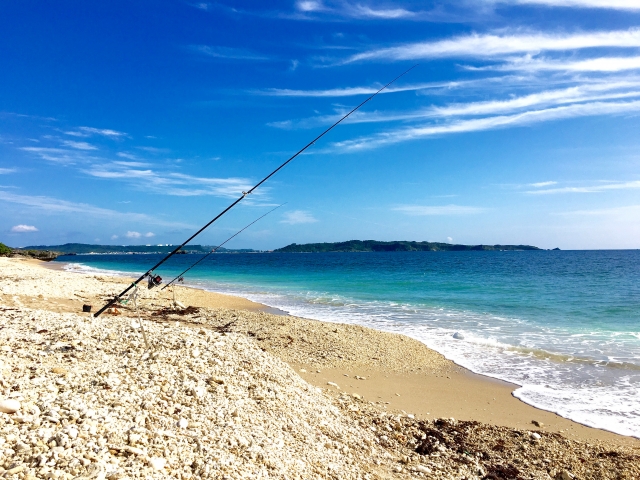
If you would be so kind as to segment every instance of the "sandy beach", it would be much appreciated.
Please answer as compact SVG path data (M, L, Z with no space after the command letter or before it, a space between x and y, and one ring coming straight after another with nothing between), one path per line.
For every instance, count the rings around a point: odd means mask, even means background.
M640 478L640 441L588 427L527 405L511 395L516 386L468 372L412 338L353 325L322 322L273 313L268 307L245 299L189 288L140 290L140 313L153 351L147 354L135 313L129 305L95 320L82 312L82 304L92 304L94 311L132 280L127 278L72 273L35 260L0 258L0 310L3 401L14 399L22 404L16 413L0 413L4 438L1 468L18 478L118 478L152 476L223 478L371 478ZM94 401L95 417L70 414L82 410L59 405ZM46 421L45 408L58 412L58 422ZM186 312L171 308L174 298L189 308ZM61 340L60 325L65 325L67 336ZM113 370L102 372L102 365L113 365ZM149 386L135 388L141 378ZM62 442L50 439L63 434ZM111 372L118 378L109 384ZM61 342L70 347L61 351Z

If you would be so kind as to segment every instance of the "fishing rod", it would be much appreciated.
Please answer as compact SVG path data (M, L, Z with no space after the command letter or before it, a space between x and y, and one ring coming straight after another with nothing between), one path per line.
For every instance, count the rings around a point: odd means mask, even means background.
M214 253L225 244L231 240L245 230L263 218L287 203L282 203L284 204L279 205L274 208L247 225L243 228L227 239L222 243L209 252L202 256L202 257L172 280L163 286L162 290L168 287L172 284L177 280L183 277L186 273L205 259L210 255Z
M341 123L356 111L397 80L418 66L414 65L382 87L354 108L306 145L265 177L248 191L243 191L241 196L232 203L180 245L162 259L155 265L142 275L118 295L109 301L99 310L94 315L94 319L100 315L108 308L115 303L125 294L149 276L149 288L158 285L161 281L161 277L152 275L155 269L164 263L192 240L239 203L248 195L252 193L259 187L279 171Z

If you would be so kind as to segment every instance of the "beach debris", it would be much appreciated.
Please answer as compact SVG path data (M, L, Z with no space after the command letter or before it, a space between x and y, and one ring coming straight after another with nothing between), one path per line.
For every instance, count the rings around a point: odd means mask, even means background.
M0 412L10 414L12 414L20 410L21 405L20 402L14 399L2 399L0 402Z
M366 377L362 377L357 375L354 378L357 380L366 380Z
M535 432L531 432L530 435L534 440L539 440L541 439L541 435Z
M299 371L302 373L307 373L307 370L303 368L302 367Z
M555 478L557 479L555 480L572 480L576 477L573 474L566 470L563 470L557 474Z
M465 338L465 336L461 333L459 332L455 332L452 337L455 339L462 340L466 339Z
M544 427L544 423L536 420L532 420L531 423L537 427L539 428L543 428Z
M327 381L327 385L332 386L339 389L339 387L337 383L329 381L328 383Z

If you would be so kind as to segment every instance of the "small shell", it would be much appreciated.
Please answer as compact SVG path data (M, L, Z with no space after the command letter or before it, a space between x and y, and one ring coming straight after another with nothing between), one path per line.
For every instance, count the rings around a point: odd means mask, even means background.
M0 412L11 414L17 412L20 408L20 402L16 400L10 399L6 399L4 400L0 400Z

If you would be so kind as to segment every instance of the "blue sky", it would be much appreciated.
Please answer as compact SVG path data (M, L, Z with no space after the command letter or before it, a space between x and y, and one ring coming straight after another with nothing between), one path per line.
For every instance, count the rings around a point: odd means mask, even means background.
M4 4L0 29L0 241L15 246L73 242L115 244L178 243L379 86L416 63L420 65L302 155L194 242L214 245L279 203L289 202L227 245L231 248L275 248L293 243L363 239L444 241L469 244L531 244L546 248L640 248L640 2L633 0L487 0L447 2L307 1L277 2L138 2L23 1Z

